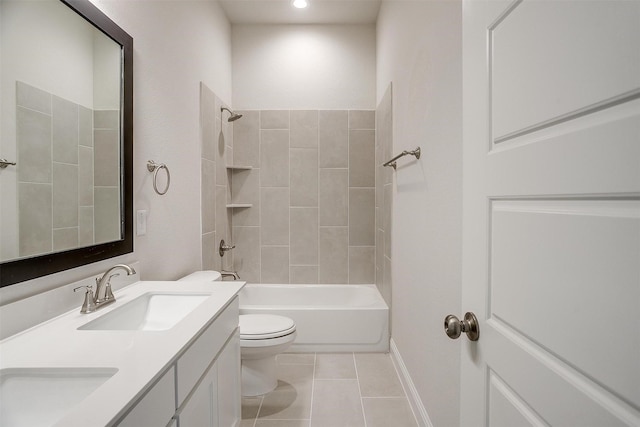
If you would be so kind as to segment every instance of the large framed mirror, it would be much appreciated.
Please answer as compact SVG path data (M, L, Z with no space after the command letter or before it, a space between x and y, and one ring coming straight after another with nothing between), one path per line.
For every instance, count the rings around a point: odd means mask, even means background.
M0 164L0 287L6 286L132 252L133 240L133 38L87 0L0 0L0 71L1 97Z

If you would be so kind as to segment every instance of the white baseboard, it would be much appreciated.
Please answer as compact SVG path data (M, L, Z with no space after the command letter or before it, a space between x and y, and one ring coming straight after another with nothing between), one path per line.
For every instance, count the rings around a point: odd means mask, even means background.
M433 427L433 425L415 387L401 356L393 338L390 339L390 353L397 370L404 389L417 422L420 427Z

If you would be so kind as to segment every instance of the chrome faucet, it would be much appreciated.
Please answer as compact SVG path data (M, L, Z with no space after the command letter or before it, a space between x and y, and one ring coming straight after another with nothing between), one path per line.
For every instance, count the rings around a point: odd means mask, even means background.
M92 312L105 305L116 301L115 297L112 292L110 281L112 277L120 275L118 274L110 274L117 269L124 269L128 275L136 274L136 271L130 266L123 264L118 264L107 270L100 278L96 278L96 287L95 296L91 285L87 286L81 286L74 289L74 292L82 288L86 288L85 299L80 313L87 313Z

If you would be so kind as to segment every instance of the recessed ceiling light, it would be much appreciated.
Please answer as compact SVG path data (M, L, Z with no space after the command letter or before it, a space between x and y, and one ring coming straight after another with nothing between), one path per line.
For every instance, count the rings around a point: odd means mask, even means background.
M295 8L302 9L308 7L308 3L307 0L293 0L292 4Z

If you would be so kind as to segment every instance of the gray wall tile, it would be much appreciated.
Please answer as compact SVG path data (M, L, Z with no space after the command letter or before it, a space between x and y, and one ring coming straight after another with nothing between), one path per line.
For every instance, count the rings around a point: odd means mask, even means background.
M239 226L260 226L260 172L258 168L250 170L236 171L231 174L232 180L232 187L231 191L233 203L246 203L254 205L250 208L233 209L233 224Z
M94 152L93 148L89 147L80 146L78 151L79 155L78 172L78 200L79 206L93 206L94 202L94 158L93 154Z
M81 206L79 209L79 229L78 236L79 246L86 246L94 244L94 210L93 206Z
M17 162L19 162L18 175L18 181L25 182L51 183L52 175L52 145L51 116L23 108L17 107L16 114Z
M96 243L106 242L120 239L121 233L119 217L120 207L120 192L118 187L96 187L95 192L95 239Z
M78 227L78 166L60 163L53 163L53 228L59 228ZM119 220L119 210L115 213Z
M215 162L203 158L201 161L201 197L202 211L201 230L202 234L214 232L216 227L216 196L215 173L216 166Z
M349 133L349 185L352 187L375 187L375 131L371 130L351 130Z
M78 105L69 101L63 99L53 95L52 102L52 125L53 161L74 164L78 164L78 150L79 138L78 131L79 127L78 120Z
M18 206L20 219L19 224L19 252L20 256L25 256L38 254L52 251L52 184L44 184L19 183L18 198Z
M304 266L290 265L290 283L295 284L318 284L318 271L319 267L317 265L311 266Z
M347 227L320 227L319 234L319 283L348 283L348 237L349 231Z
M51 94L47 92L16 80L16 104L20 106L46 114L51 116Z
M289 129L289 110L262 110L260 113L260 125L261 129Z
M289 245L289 188L262 188L260 201L261 211L261 235L262 245Z
M234 164L237 165L260 167L260 115L259 111L239 111L244 117L234 122L233 130L234 136Z
M241 279L251 283L260 283L261 258L260 253L260 227L233 227L233 228L234 243L237 247L234 249L233 266L235 271L241 272Z
M292 110L290 113L290 141L291 147L306 148L318 148L318 110Z
M371 188L349 188L349 244L352 246L375 246L375 236L374 232L375 224L375 189Z
M291 265L318 265L318 208L298 208L292 207L290 210L290 220L291 224L290 228L291 234L290 240L291 252Z
M348 111L323 110L319 112L319 166L325 168L344 168L348 167Z
M119 166L120 164L119 135L118 131L114 130L94 130L94 154L95 158L94 167L94 174L95 172L94 182L96 186L118 186L120 182ZM164 179L161 175L162 171L159 174L159 180ZM158 185L163 189L164 180L163 183Z
M79 142L78 140L79 145L87 147L93 147L93 132L94 128L93 123L93 111L89 109L79 105L78 115L79 123Z
M202 266L203 270L210 270L221 271L220 258L217 252L217 248L216 235L214 231L209 233L204 233L202 236Z
M289 283L289 247L269 246L263 246L261 249L261 283L278 283L285 284Z
M77 248L79 243L79 237L78 235L79 231L77 227L73 228L53 229L53 251L61 251L70 249Z
M348 169L320 169L319 176L319 217L321 226L348 226L348 201Z
M356 284L375 284L375 246L351 246L349 249L349 283Z
M376 119L374 110L349 110L349 129L375 129Z
M310 207L318 207L318 149L294 148L290 148L291 198L291 206Z
M226 200L227 187L223 185L216 185L216 214L215 219L216 223L215 228L217 242L215 246L219 245L219 241L223 239L229 244L233 244L231 229L231 210L226 208L227 201ZM232 261L232 256L224 256L225 259L220 261L226 269ZM217 250L214 252L218 258L219 256Z
M120 110L94 110L94 129L101 129L118 130L120 121Z
M261 130L261 151L260 155L261 159L260 163L261 187L289 187L289 130Z

